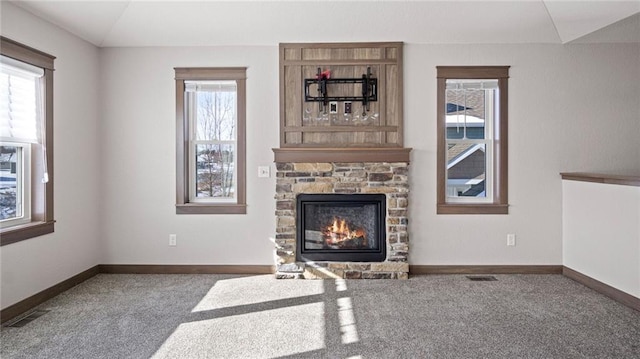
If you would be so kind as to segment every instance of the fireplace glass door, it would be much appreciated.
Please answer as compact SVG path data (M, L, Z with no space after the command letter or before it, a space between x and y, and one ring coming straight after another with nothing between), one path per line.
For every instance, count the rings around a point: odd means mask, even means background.
M385 260L386 246L385 217L386 213L386 198L384 194L299 194L297 202L297 212L298 216L297 231L297 252L298 260L333 261L381 261Z

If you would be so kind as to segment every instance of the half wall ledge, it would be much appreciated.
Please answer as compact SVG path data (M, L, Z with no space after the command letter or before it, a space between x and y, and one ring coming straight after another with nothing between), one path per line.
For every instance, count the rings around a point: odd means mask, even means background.
M410 163L410 154L411 148L389 147L375 148L273 148L275 163L306 163L329 162L403 162Z

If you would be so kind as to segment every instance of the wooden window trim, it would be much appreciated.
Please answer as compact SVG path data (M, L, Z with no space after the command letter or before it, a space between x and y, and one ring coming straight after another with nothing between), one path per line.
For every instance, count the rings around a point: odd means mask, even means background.
M54 166L53 159L54 155L53 118L53 74L55 57L5 37L0 36L0 54L44 69L45 109L45 131L43 140L47 155L45 159L40 149L32 149L31 170L31 222L25 224L8 227L0 230L0 245L2 246L54 232ZM41 164L46 159L49 182L43 184L41 180L42 176Z
M508 214L508 90L509 66L437 66L437 214ZM494 126L494 144L493 167L493 186L494 190L492 203L452 203L446 201L446 136L445 89L446 79L498 79L498 84L500 91L499 106L500 116Z
M201 67L197 68L175 68L176 94L176 214L246 214L246 67L212 68ZM237 201L233 203L189 203L189 153L188 149L189 143L188 119L185 115L184 93L186 80L235 80L237 84L237 186Z

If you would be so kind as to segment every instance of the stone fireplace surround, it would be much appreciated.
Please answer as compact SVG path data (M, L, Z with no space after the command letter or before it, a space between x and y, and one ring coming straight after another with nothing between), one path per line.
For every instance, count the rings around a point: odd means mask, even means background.
M367 279L408 279L408 251L409 245L407 208L409 191L408 172L409 162L276 162L276 234L275 238L276 250L276 279L303 278L307 279L322 278ZM387 206L386 225L386 260L379 262L327 262L323 261L305 262L296 261L296 196L302 193L335 193L346 194L369 193L382 193L386 195Z

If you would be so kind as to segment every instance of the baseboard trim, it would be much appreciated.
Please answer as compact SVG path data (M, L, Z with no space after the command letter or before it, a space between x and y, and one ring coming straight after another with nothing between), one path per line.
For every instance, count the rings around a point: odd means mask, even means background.
M66 291L92 277L99 273L99 266L94 266L57 284L54 285L25 299L14 304L0 311L0 322L3 323L16 317L54 297Z
M563 265L409 265L409 274L414 275L453 274L562 274Z
M266 274L271 274L275 273L275 267L267 265L124 265L120 264L116 265L109 265L101 264L99 268L100 273L121 274L251 274L255 275Z
M563 265L562 274L567 277L581 284L624 305L636 310L640 312L640 299L597 280Z

